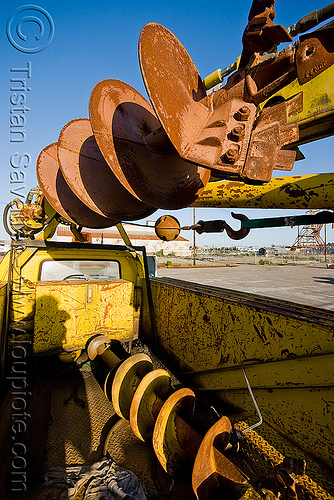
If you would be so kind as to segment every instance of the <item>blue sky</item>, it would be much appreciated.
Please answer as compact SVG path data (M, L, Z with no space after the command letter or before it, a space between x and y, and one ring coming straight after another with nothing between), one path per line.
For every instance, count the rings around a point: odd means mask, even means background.
M241 35L246 24L251 1L240 0L236 3L226 2L165 1L93 2L73 0L69 2L60 1L54 2L40 0L36 5L48 11L53 20L55 29L53 40L45 50L31 54L20 52L9 43L6 34L6 21L15 13L15 9L27 4L15 0L11 2L2 2L0 32L2 52L0 105L1 113L0 118L1 156L0 211L15 196L9 192L15 187L10 181L11 168L10 159L16 152L20 155L29 154L31 159L29 166L24 169L25 177L20 185L26 194L31 187L37 185L35 166L39 152L50 143L57 141L60 130L69 121L75 118L88 117L88 104L91 91L98 81L108 78L115 78L125 81L147 97L140 71L137 52L139 34L145 24L153 21L163 24L177 36L186 48L194 61L202 77L219 68L223 68L234 62L241 51ZM10 141L10 79L15 68L25 68L31 63L31 77L28 84L31 91L27 91L26 136L24 143L14 144ZM301 147L306 159L295 164L292 174L304 174L334 171L332 155L333 137ZM326 4L315 0L297 1L277 0L275 22L288 27L306 14L322 7ZM297 228L253 230L242 242L245 246L252 245L291 244L297 235ZM235 226L227 209L196 209L196 219L225 219ZM198 244L232 245L233 241L223 234L198 237ZM283 211L243 210L251 218L279 216ZM192 224L192 208L170 213L179 218L182 225ZM334 241L334 231L328 226L328 241ZM1 227L0 239L6 235ZM160 210L152 219L162 215ZM183 236L191 238L189 233L184 232ZM33 29L28 23L25 29Z

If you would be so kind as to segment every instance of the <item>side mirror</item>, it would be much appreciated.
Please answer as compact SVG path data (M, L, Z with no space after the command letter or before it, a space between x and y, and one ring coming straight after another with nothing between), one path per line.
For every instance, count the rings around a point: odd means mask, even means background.
M149 277L156 277L157 275L157 260L156 256L147 256L147 264Z

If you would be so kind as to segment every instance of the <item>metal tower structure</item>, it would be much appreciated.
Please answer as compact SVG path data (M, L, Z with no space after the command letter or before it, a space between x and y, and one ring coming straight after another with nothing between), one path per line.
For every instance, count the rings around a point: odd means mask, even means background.
M324 224L312 224L310 225L305 225L299 230L298 226L298 235L296 239L291 247L291 250L299 248L319 249L317 248L325 249L326 245L324 240L320 235L321 230ZM311 210L306 213L310 214L314 214L318 212L317 210Z

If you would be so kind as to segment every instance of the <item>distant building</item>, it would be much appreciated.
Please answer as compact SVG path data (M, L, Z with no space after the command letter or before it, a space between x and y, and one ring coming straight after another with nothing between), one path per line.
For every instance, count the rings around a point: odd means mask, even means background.
M149 220L150 226L137 226L129 224L122 224L130 239L131 243L135 246L145 246L147 254L155 254L162 251L164 255L173 254L176 256L191 256L190 241L180 236L173 241L169 242L160 240L156 235L153 227L150 227L155 223ZM93 229L83 228L82 230L87 240L93 243L99 243L115 245L120 244L124 244L123 240L116 227L102 229ZM74 237L68 225L58 225L57 230L57 241L65 241L69 242L74 241Z

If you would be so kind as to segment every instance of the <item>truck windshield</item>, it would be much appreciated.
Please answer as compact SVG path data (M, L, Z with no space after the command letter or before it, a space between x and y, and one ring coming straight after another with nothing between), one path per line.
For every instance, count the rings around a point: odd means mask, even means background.
M104 280L109 279L120 279L120 269L118 261L94 260L61 260L57 261L53 260L48 260L41 263L40 280L47 281L71 279L95 280L98 279Z

